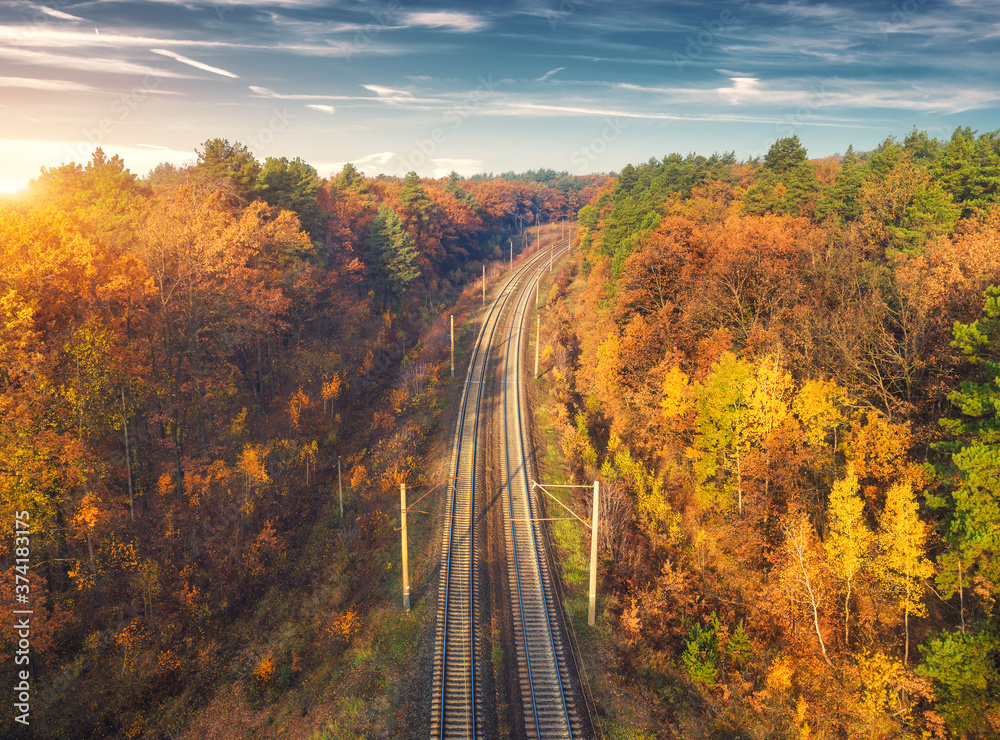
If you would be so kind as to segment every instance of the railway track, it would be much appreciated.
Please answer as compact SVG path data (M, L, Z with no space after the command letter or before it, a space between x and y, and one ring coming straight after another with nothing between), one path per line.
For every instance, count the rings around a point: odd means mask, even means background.
M511 275L490 307L474 346L465 381L453 450L452 474L455 479L448 496L442 546L442 567L439 590L439 613L435 650L431 712L431 736L440 740L478 737L483 733L482 712L483 708L481 638L477 633L480 617L479 590L476 581L477 551L479 540L474 524L481 505L478 486L479 435L483 397L489 353L504 308L518 283L549 256L539 252Z
M503 371L503 479L505 483L502 497L513 624L526 737L539 740L580 738L584 736L584 727L570 683L571 648L560 629L559 606L552 586L538 506L530 487L522 416L525 400L522 391L522 355L525 347L524 326L533 283L540 278L541 266L520 292L508 333Z

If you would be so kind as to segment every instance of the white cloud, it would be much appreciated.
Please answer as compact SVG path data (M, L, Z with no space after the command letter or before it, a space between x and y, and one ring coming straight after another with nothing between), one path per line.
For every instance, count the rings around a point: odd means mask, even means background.
M250 85L249 88L255 95L259 97L289 100L350 100L369 99L368 97L346 96L319 94L287 94L278 92L265 87Z
M493 108L483 113L501 116L529 116L548 117L571 116L598 116L607 119L610 124L619 118L661 121L693 122L756 123L776 125L784 122L780 116L710 113L689 115L666 113L658 111L617 109L566 105L557 105L522 102L516 102ZM850 126L851 123L803 120L800 125L837 127Z
M41 5L31 4L31 8L36 11L57 19L75 21L84 21L86 19L66 13L62 11L44 6Z
M188 78L190 76L119 59L92 57L85 57L78 55L67 55L48 52L38 52L20 48L5 47L0 44L0 56L16 62L68 69L76 71L107 73L166 78Z
M122 34L107 30L97 33L54 27L50 25L0 25L0 44L15 47L39 47L45 50L53 49L97 47L117 50L135 47L218 49L265 52L281 52L306 56L339 57L351 58L358 54L371 55L401 55L413 51L406 46L369 43L377 37L364 37L368 41L361 46L350 35L366 34L371 25L342 24L326 30L300 31L291 29L281 35L281 39L296 39L296 43L286 43L280 40L252 43L248 41L242 43L207 39L158 38L153 36ZM330 36L336 33L348 34L345 41L334 41ZM403 26L385 26L386 30L399 28Z
M361 86L370 91L375 93L381 98L391 98L395 99L402 98L411 99L415 96L409 91L370 84L366 84Z
M240 76L226 70L202 63L172 51L161 49L151 49L151 52L174 59L177 61L201 70L209 72L226 77L238 79Z
M97 89L87 84L64 80L56 80L14 77L0 77L0 87L32 89L55 92L97 92Z
M405 24L409 26L437 28L443 28L463 32L473 32L481 30L488 25L485 20L474 15L467 13L452 11L434 11L430 12L412 12L407 14L405 18Z
M551 77L555 74L565 69L565 67L558 67L551 70L535 80L538 82L545 81Z
M820 126L819 116L829 119L829 111L840 109L847 111L880 109L948 113L955 113L989 106L1000 100L1000 92L987 86L979 87L929 82L904 84L893 81L868 81L834 78L819 80L811 78L786 78L764 81L756 76L730 76L730 86L713 88L649 87L628 83L615 83L612 88L647 97L654 93L657 105L726 103L759 109L767 105L772 111L795 112L796 121Z
M372 84L363 84L362 87L376 94L376 98L367 97L361 99L370 101L375 100L394 106L422 109L432 109L444 106L448 102L441 98L417 98L411 91Z
M729 79L732 83L731 87L721 88L717 88L715 92L719 94L724 98L735 104L755 99L762 92L759 78L749 77L733 77Z
M132 47L194 46L204 48L229 48L244 49L261 48L254 45L205 40L193 40L162 38L147 36L122 34L113 32L95 33L43 25L29 27L16 25L0 25L0 42L13 46L42 47L47 49L55 47L97 47L117 49Z
M356 164L362 164L375 163L381 165L388 163L395 156L394 152L385 151L368 155L351 161Z
M336 110L334 106L315 104L307 104L305 107L332 115L334 114Z
M340 172L349 161L360 172L368 176L372 176L384 172L383 166L389 162L396 156L394 152L387 151L370 154L359 158L352 158L347 161L326 164L315 167L319 172L328 171L333 177Z
M434 177L446 177L453 171L457 172L460 176L467 177L480 173L484 171L484 166L482 160L474 159L465 159L433 158L430 160L435 166Z

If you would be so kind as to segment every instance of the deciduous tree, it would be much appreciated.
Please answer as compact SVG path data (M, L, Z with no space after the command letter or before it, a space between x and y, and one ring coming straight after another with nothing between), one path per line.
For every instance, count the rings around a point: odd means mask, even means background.
M875 562L878 574L889 596L898 605L904 616L904 664L908 664L909 646L909 615L923 616L927 613L923 598L922 581L934 575L934 566L926 557L926 527L919 517L918 508L911 486L906 483L897 483L890 488L886 496L886 503L879 519L879 528L876 538L879 554Z

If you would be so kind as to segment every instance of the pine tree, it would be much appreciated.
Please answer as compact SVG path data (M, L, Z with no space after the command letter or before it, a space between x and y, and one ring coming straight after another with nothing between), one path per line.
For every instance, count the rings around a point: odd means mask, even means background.
M317 193L321 185L321 181L316 170L298 157L290 161L284 157L279 158L267 157L257 179L257 187L261 198L270 205L281 209L296 212L303 229L309 233L313 241L318 243L322 238L322 221L317 199Z
M415 172L411 172L406 175L400 197L402 205L401 214L407 225L419 240L430 231L432 216L435 210L434 204L421 184L419 178Z
M812 210L809 204L814 203L819 190L819 186L814 167L808 160L806 150L796 135L777 140L766 155L759 171L757 182L748 189L744 197L744 210L747 214L760 215L770 212L776 215L802 215Z
M417 255L412 236L406 230L399 216L390 208L383 204L379 208L370 230L369 241L371 256L368 267L377 293L382 293L383 307L390 298L400 296L407 285L420 276L420 272L414 265Z
M198 159L195 171L197 175L211 183L226 181L231 183L239 199L244 203L251 201L255 196L257 189L257 178L262 167L247 147L238 142L232 144L226 139L215 138L204 142L202 150L197 152Z

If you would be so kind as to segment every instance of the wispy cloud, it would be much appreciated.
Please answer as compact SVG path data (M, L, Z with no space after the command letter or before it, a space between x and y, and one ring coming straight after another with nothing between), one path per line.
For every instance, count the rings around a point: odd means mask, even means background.
M383 165L389 162L395 156L395 152L385 151L372 154L353 160L354 164L368 164L373 163Z
M262 48L260 44L230 42L211 39L203 39L159 38L151 35L120 33L110 30L99 33L87 32L48 25L32 26L9 25L0 25L0 43L14 46L51 48L55 47L98 47L116 49L135 47L189 47L246 50Z
M558 116L585 116L589 117L641 119L656 121L748 123L778 125L784 122L781 118L773 115L736 114L712 113L686 115L652 111L619 109L518 102L502 108L495 108L488 111L491 115ZM839 127L857 125L849 123L819 120L815 121L803 121L800 125Z
M380 97L391 98L401 98L412 99L414 95L410 92L405 90L385 87L383 86L371 84L365 84L361 86L375 93Z
M816 156L846 149L848 142L864 148L911 128L995 127L1000 91L993 78L1000 27L994 10L981 0L876 4L855 0L759 0L712 3L696 0L607 2L547 0L463 3L420 0L155 0L157 7L131 2L0 0L0 87L7 138L29 140L42 130L50 138L72 140L109 116L109 103L123 100L131 112L127 124L106 135L101 145L128 143L150 155L157 151L140 143L190 151L206 131L244 140L257 136L277 113L296 116L294 134L275 141L269 154L295 154L315 163L349 159L368 172L396 172L400 156L440 131L462 130L427 156L417 170L426 177L436 172L565 166L567 136L587 141L610 120L635 121L622 145L600 162L602 171L625 165L618 157L713 149L722 141L741 156L790 124ZM152 96L179 95L175 106L160 106ZM333 146L328 134L333 124L339 133Z
M141 77L147 75L166 78L188 78L189 76L162 69L120 59L79 56L35 51L21 48L0 46L0 56L16 62L72 70L78 72L93 72L132 75Z
M334 174L339 173L344 167L349 162L355 166L359 171L367 175L372 175L381 172L384 166L395 158L396 154L391 151L383 151L344 161L317 166L317 170L321 172L325 171Z
M429 106L433 107L444 105L444 101L438 98L417 97L410 91L396 88L392 88L374 84L364 84L362 87L376 94L375 100L386 103L390 105L423 108Z
M294 94L282 93L262 86L250 85L248 88L258 97L288 100L348 100L369 99L356 96L351 96L320 94Z
M716 88L716 92L733 104L737 104L754 99L761 94L761 87L759 78L745 76L730 78L732 85L728 87Z
M535 80L538 82L544 81L548 79L559 72L564 70L566 67L558 67L547 72Z
M64 80L44 79L13 77L0 77L0 87L31 89L55 92L95 92L99 90L95 87L82 83Z
M209 65L189 58L172 51L161 49L151 49L152 52L175 60L182 63L198 69L231 78L238 79L239 75L220 68Z
M609 87L627 93L633 101L654 99L657 105L686 105L727 104L745 108L776 111L796 110L799 118L806 114L810 117L827 116L834 110L867 111L880 109L889 110L953 113L989 106L1000 100L1000 92L991 87L931 82L864 81L835 77L825 79L809 78L782 78L767 80L747 74L729 77L728 86L655 87L623 82Z
M32 3L28 6L36 12L38 12L60 20L79 21L85 21L86 19L52 8Z
M462 32L474 32L482 30L488 26L487 21L481 17L467 13L454 11L432 11L428 12L412 12L407 14L404 19L405 25L413 27L419 27L442 28Z

